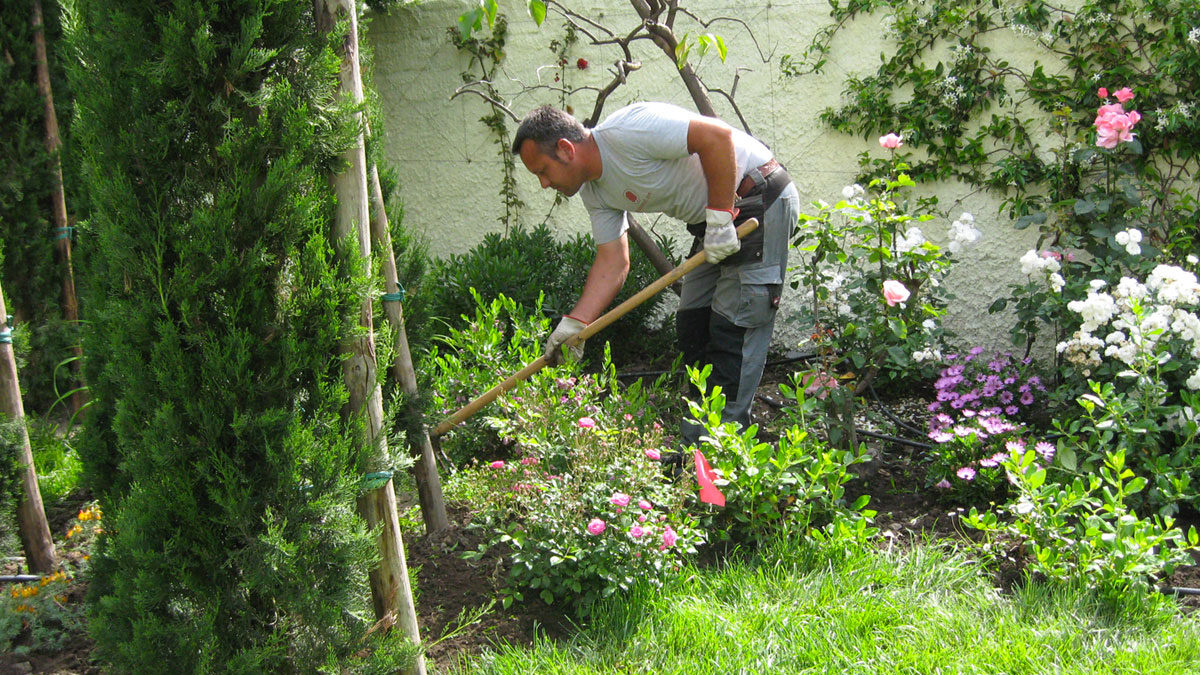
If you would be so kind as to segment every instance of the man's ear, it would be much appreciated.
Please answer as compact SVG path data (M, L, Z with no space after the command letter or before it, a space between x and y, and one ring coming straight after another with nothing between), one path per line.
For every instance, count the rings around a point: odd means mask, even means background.
M569 140L559 138L556 144L556 153L560 161L565 162L569 162L574 158L576 151L576 146Z

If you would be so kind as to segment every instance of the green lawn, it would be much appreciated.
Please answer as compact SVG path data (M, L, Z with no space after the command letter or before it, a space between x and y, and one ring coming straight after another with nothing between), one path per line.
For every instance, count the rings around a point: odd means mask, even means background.
M782 673L993 674L1158 673L1174 675L1200 672L1200 622L1183 616L1167 598L1130 598L1121 607L1105 606L1083 591L1030 586L1010 596L997 591L980 568L964 555L927 545L904 551L840 551L811 544L782 543L751 561L708 570L690 570L661 591L641 590L602 608L568 644L543 641L528 650L505 646L457 669L461 674L589 673L767 674Z

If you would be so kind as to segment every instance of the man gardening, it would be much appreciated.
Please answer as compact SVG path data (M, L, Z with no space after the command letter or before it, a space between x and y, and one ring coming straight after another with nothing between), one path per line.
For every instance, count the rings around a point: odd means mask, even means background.
M721 386L728 400L722 419L749 426L751 405L763 371L786 268L790 236L798 218L798 193L789 176L761 142L721 121L665 103L638 103L619 109L593 129L585 129L572 115L546 105L529 112L516 131L512 149L543 185L569 197L579 192L589 212L597 252L577 304L558 324L546 343L545 357L550 364L558 364L563 344L604 313L621 287L630 268L626 212L660 212L683 221L695 238L691 256L703 248L709 261L685 276L676 321L678 341L686 364L712 364L709 384ZM761 226L739 243L734 226L750 218L757 218ZM697 444L702 428L686 420L681 431L685 444ZM582 357L582 343L572 353Z

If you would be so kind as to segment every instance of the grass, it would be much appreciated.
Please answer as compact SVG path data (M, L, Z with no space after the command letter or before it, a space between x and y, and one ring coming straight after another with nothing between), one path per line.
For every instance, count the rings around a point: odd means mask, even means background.
M755 559L708 570L692 569L659 591L641 587L620 601L604 605L567 644L543 640L528 649L503 645L454 671L462 675L546 673L567 675L652 673L700 675L799 673L860 674L967 674L1200 673L1200 622L1180 615L1172 601L1158 596L1129 598L1119 606L1105 605L1082 590L1031 585L1007 596L996 591L981 569L963 554L928 544L904 551L848 550L808 543L781 542Z

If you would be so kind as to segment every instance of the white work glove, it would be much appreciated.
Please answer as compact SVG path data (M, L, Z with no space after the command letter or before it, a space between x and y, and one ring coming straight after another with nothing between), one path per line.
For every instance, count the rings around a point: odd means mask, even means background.
M708 263L715 264L740 250L740 244L734 224L735 211L706 208L706 227L704 241L704 248Z
M565 314L546 342L544 357L548 365L555 366L561 362L562 355L560 347L568 340L582 331L588 324ZM568 347L572 357L577 360L582 359L584 352L584 340L579 343Z

